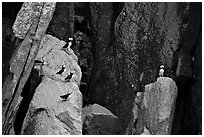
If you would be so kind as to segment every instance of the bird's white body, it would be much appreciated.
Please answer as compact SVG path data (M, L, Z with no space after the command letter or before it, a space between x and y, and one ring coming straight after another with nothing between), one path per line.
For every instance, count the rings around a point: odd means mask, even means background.
M164 66L162 65L161 64L159 72L159 76L162 77L164 76Z
M69 42L68 44L68 48L70 48L72 44L72 42Z
M72 44L73 38L69 38L68 47L69 48L70 48Z
M162 77L164 76L164 69L160 69L159 72L159 76Z

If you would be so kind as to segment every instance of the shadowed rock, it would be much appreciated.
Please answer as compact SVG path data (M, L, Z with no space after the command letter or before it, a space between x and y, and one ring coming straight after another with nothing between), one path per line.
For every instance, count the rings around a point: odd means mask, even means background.
M95 104L83 108L83 113L82 111L83 117L83 134L88 135L113 135L120 134L121 132L121 124L118 118L107 109L97 104Z
M70 135L82 134L81 109L82 111L82 96L79 90L79 85L81 77L81 71L73 55L69 55L65 52L59 48L59 47L63 47L65 43L63 43L62 41L58 48L57 45L61 42L59 40L49 35L49 38L47 42L42 42L41 49L41 53L40 51L36 59L43 61L42 72L44 76L42 81L36 90L32 100L29 107L28 112L24 121L22 132L25 136L26 134L49 135L67 135L72 134ZM70 72L74 73L70 81L66 81L65 79ZM64 64L64 72L61 74L56 73L60 70ZM57 42L50 43L54 38ZM62 99L63 95L68 95L65 100L63 97ZM39 111L37 110L41 110L44 112L35 113ZM45 39L47 38L45 35Z
M19 46L15 50L10 61L10 67L9 69L10 73L4 84L2 92L3 97L2 100L3 104L2 109L2 119L3 123L2 128L3 134L14 134L14 123L17 111L18 111L22 98L20 95L27 80L31 72L34 62L36 56L38 52L41 40L45 33L55 8L55 3L40 3L34 2L36 3L24 3L21 9L18 14L14 23L13 28L14 35L20 39L23 39L21 43L16 42L18 44L14 46Z
M132 125L129 125L129 128L132 128L126 133L129 134L147 134L158 135L156 134L163 135L167 135L171 134L172 121L174 117L175 101L176 101L177 93L177 87L175 83L171 78L165 77L159 77L156 82L149 84L145 86L145 92L138 94L138 95L135 99L134 104L134 108L137 108L134 112L133 108L133 114Z

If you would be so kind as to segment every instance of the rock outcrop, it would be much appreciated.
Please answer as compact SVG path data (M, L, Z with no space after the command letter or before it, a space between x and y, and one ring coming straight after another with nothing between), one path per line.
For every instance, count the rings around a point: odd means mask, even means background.
M175 83L171 78L165 77L159 77L156 82L149 84L145 86L145 92L138 92L134 102L133 104L134 106L132 111L133 113L132 121L130 122L129 126L126 131L126 134L134 134L141 135L139 134L160 135L167 135L171 134L172 124L172 123L174 116L175 105L177 94L177 87Z
M2 112L3 134L14 134L14 123L17 112L19 108L20 102L22 101L22 97L20 95L25 84L31 72L33 64L34 64L34 60L38 52L41 40L45 33L55 8L55 3L37 3L24 3L16 18L16 20L13 26L13 30L17 38L24 40L20 44L16 45L17 47L15 52L14 52L10 61L10 72L5 81L2 94L3 95L2 108Z
M29 106L28 112L25 118L22 130L22 134L43 135L65 135L72 134L70 135L82 134L82 123L81 119L82 103L82 96L79 90L79 87L81 79L81 70L77 63L77 57L70 48L62 49L66 43L50 35L46 35L42 40L40 49L37 55L36 60L41 61L43 64L35 64L34 67L39 70L43 76L42 81L37 88ZM61 97L65 95L70 94L68 97Z
M112 113L107 109L97 104L92 104L94 105L91 105L84 107L82 112L83 120L83 134L86 135L117 135L121 134L121 123L119 119Z
M95 18L91 22L93 25L92 29L94 33L93 41L94 53L93 57L95 62L94 63L93 74L91 80L90 95L93 103L97 103L107 108L112 112L120 119L122 120L123 128L124 132L131 118L131 113L133 106L133 102L137 93L143 91L143 85L154 83L158 76L159 67L162 63L165 67L165 76L173 78L174 74L172 71L173 58L174 52L178 49L183 26L182 21L184 14L183 12L186 11L185 6L180 7L179 3L125 3L119 15L116 20L112 20L116 12L112 10L111 5L107 5L104 3L95 3L90 5L91 13L91 18Z
M202 134L202 37L202 3L185 2L179 3L162 3L151 2L143 3L139 2L107 3L103 2L67 3L25 2L27 3L3 3L2 33L3 61L2 67L3 71L2 112L2 128L3 134L88 134L131 134L144 135L167 134ZM74 39L71 48L64 46L70 37ZM159 69L160 65L164 65L164 77L159 77ZM82 114L82 105L86 106Z

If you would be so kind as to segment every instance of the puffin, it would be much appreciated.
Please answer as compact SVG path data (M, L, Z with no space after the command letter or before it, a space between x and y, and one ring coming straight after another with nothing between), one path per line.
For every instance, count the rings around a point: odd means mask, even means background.
M64 101L66 101L71 94L73 92L70 92L64 95L61 95L60 98Z
M70 73L65 79L66 81L70 81L71 77L72 79L73 73L71 71Z
M164 75L164 65L161 65L160 68L159 73L159 77L163 77Z
M73 38L70 37L68 40L68 44L66 44L62 47L65 48L70 48L71 47L73 42Z

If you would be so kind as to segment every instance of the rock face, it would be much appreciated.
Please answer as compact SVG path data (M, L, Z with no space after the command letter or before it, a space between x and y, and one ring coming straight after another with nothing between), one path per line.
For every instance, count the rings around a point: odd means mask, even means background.
M71 37L73 37L73 32L74 14L74 10L73 3L71 2L57 2L56 7L56 9L53 15L53 17L49 25L47 32L47 34L49 34L53 36L59 38L57 39L64 40L66 42L68 42L68 38Z
M6 19L6 17L2 17L2 56L7 58L2 58L2 84L4 83L5 79L8 74L9 70L9 62L11 58L13 52L15 48L15 45L13 41L15 41L11 38L15 37L13 35L12 28L13 20L7 17Z
M20 12L12 15L12 19L17 15L16 20L12 28L12 21L5 16L2 20L3 26L2 30L3 56L3 80L4 84L2 94L2 128L3 134L82 134L82 123L81 118L82 96L83 94L83 105L98 103L84 109L85 113L84 134L136 134L140 135L161 134L202 134L202 84L202 3L142 3L138 2L132 3L49 3L35 2L33 3L24 3ZM73 37L74 41L71 48L63 48L69 37ZM159 69L159 65L164 65L164 77L158 79ZM3 9L3 15L5 9L10 7L9 13L16 10L8 5ZM98 115L98 110L102 111L104 115ZM12 56L6 56L12 54L14 48L15 50ZM176 93L177 94L176 105L175 104ZM45 32L50 35L44 36ZM111 110L110 114L106 109ZM8 73L4 73L6 68ZM117 125L119 128L112 125Z
M195 117L193 118L197 121L194 123L195 127L196 127L200 126L198 127L200 136L202 133L202 120L201 122L202 116L202 84L202 36L201 29L198 40L197 45L195 52L195 61L193 67L193 73L195 77L194 82L191 87L192 91L192 96L193 94L192 100L192 104L193 104L192 108L194 108L194 112L196 112L196 115L194 115L193 111L191 114L193 115L190 115Z
M180 50L178 50L178 57L178 61L176 71L176 76L177 76L175 80L179 90L178 95L178 99L176 105L174 125L173 127L172 134L196 134L201 133L201 113L202 104L201 106L202 83L201 73L202 69L202 61L201 57L202 51L201 41L202 41L201 37L202 35L201 31L202 25L202 3L189 3L188 6L188 13L185 19L187 25L186 30L183 34L183 39L180 45Z
M18 14L15 22L13 26L14 35L20 39L23 39L22 43L19 44L14 53L10 61L10 70L9 68L10 73L7 77L4 84L2 93L3 97L2 102L3 106L2 107L3 134L14 134L14 130L13 124L14 126L15 117L22 99L20 95L25 84L31 72L35 57L36 57L40 44L40 42L45 33L55 8L55 3L24 3L21 9Z
M88 106L84 107L82 112L83 118L83 134L86 135L113 135L120 134L121 132L121 123L119 119L113 114L110 111L103 107L97 104L95 104Z
M38 63L34 67L40 71L44 76L42 81L36 90L32 100L29 106L28 112L24 121L22 132L22 134L41 135L55 135L82 134L81 109L82 111L82 96L79 90L79 86L81 78L81 70L77 63L77 58L73 51L69 48L62 50L62 48L66 43L50 35L46 35L42 40L40 49L36 58L36 60L44 62L40 67ZM66 98L62 98L65 94L71 94ZM72 76L70 76L72 72Z
M135 134L139 135L140 134L161 135L166 135L171 134L172 122L174 117L174 113L175 105L177 94L177 87L175 83L171 78L163 77L159 77L156 82L149 84L145 86L145 92L138 92L138 93L133 104L134 105L133 110L133 115L131 123L126 131L126 134Z
M94 64L93 73L90 91L91 97L93 99L93 103L97 103L111 110L118 118L122 120L123 128L124 132L131 118L131 113L136 93L143 90L142 86L156 81L158 75L159 67L162 63L165 67L165 76L174 77L172 70L173 58L174 53L179 46L182 24L182 17L184 16L185 6L180 7L179 3L125 3L122 10L116 20L113 20L115 12L111 7L113 5L107 5L104 3L93 3L90 7L92 13L90 17L94 18L91 22L93 27L92 29L95 35L93 39L94 53Z

